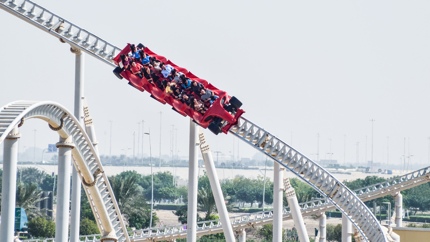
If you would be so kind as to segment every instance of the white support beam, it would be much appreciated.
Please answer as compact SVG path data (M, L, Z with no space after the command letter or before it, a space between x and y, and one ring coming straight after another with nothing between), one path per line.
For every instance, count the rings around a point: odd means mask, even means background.
M13 241L14 239L15 211L16 195L17 162L18 164L18 141L20 137L19 129L16 126L8 135L4 141L3 164L2 186L1 213L0 235L1 241Z

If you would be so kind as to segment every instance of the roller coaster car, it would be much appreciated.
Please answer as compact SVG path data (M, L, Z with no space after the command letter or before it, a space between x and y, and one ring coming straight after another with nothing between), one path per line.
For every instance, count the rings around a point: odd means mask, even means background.
M130 85L141 91L145 91L149 92L151 97L163 104L167 103L172 106L172 109L184 116L189 116L196 123L202 127L207 128L216 135L222 132L227 134L231 127L237 123L244 110L240 109L242 103L234 96L230 96L224 91L220 90L205 80L199 78L192 73L183 68L176 65L162 56L158 55L145 47L145 51L148 55L174 67L177 70L183 73L187 78L200 83L206 88L212 91L218 97L206 111L204 114L197 112L193 109L179 100L174 98L157 87L152 83L148 82L147 78L141 78L124 69L122 65L120 57L123 54L128 56L131 50L129 43L125 48L120 51L113 61L117 66L113 71L116 76L120 79L124 79L128 80Z

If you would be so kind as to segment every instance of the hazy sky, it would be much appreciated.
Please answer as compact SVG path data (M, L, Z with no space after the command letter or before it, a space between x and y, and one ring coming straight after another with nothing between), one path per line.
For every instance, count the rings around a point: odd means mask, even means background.
M120 4L116 1L48 1L35 1L56 14L119 47L140 42L243 101L244 117L259 125L311 158L336 159L341 163L363 163L373 157L375 162L403 164L403 155L409 157L410 163L429 164L430 130L429 98L430 56L430 1L154 1L129 1ZM141 131L138 124L144 119L145 132L151 131L152 155L158 156L161 130L162 154L188 155L189 120L149 97L148 93L141 93L113 75L111 67L86 54L85 59L85 94L96 129L100 153L105 154L134 154L141 153ZM0 10L1 95L0 106L16 100L50 100L60 103L73 112L74 84L74 56L69 50L69 46L10 14ZM58 137L44 122L34 120L25 124L22 129L21 149L36 146L43 148L49 143L57 143ZM222 152L220 159L233 156L251 157L256 153L249 145L237 141L232 135L213 135L206 129L205 134L213 150ZM144 153L149 154L148 137L144 136Z

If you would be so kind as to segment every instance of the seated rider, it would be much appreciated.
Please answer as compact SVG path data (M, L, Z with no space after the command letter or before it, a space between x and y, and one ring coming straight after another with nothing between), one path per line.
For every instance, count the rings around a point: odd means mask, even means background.
M130 45L131 52L131 56L136 60L140 60L141 58L139 51L140 50L137 50L135 45L133 44Z
M181 87L185 92L189 92L189 91L191 88L191 83L192 83L190 79L186 77L184 76L186 75L181 75L180 77L181 83Z
M193 101L193 106L194 110L202 114L204 114L206 111L207 110L205 106L202 101L198 100L195 97Z
M194 97L192 96L190 96L185 93L183 93L181 98L181 102L184 103L190 107L193 107L194 103Z
M138 62L135 61L131 62L131 65L130 70L132 73L133 74L140 77L141 79L143 76L142 72L143 70L142 71L143 66Z
M130 67L130 59L125 54L121 54L120 59L121 59L121 63L120 61L119 66L125 70L128 70Z
M206 106L210 106L218 97L219 96L215 95L214 94L211 90L202 88L200 91L201 99L206 105Z
M142 65L149 65L150 63L150 56L146 54L143 50L139 50L139 54L140 58L139 60L141 61Z
M153 71L151 75L152 79L154 83L159 89L164 90L166 88L167 84L167 80L162 76L161 71L162 70L161 67L155 67L151 70Z
M191 91L196 95L200 96L201 89L205 88L204 87L201 83L198 82L193 80L192 83L191 87Z
M162 74L164 78L168 78L169 77L171 73L174 69L171 65L162 63L160 64L161 70L161 74Z

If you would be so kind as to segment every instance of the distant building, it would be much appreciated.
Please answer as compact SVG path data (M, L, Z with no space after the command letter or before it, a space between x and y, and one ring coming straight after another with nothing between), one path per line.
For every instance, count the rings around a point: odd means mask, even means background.
M338 167L339 165L337 160L328 159L326 160L321 160L317 162L317 163L323 167Z

